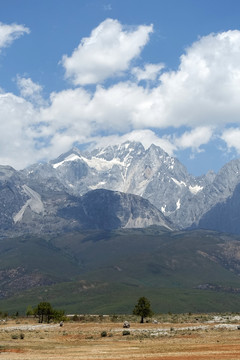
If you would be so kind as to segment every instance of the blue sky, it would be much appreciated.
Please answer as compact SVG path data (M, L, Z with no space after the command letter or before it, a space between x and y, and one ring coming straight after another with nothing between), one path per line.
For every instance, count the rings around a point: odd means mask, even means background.
M212 169L216 172L228 161L240 155L240 2L236 0L127 0L40 0L9 0L0 2L0 163L20 169L38 161L53 159L76 144L83 148L120 143L129 139L142 142L146 148L152 143L159 145L171 155L175 156L195 175L201 175Z

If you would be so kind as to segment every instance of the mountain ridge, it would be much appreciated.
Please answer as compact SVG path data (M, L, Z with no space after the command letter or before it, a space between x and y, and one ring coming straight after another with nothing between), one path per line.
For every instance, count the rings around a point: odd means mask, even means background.
M240 271L239 261L240 237L228 235L206 230L182 231L171 231L154 226L148 228L136 229L92 230L61 234L39 236L29 235L6 239L0 239L0 308L14 313L19 312L24 313L28 305L36 306L39 301L50 301L53 305L63 309L70 313L104 314L129 313L140 296L147 295L156 312L197 312L238 311L239 307L240 285L239 275Z
M7 166L0 166L0 199L3 205L0 215L0 225L1 235L12 228L27 232L34 231L66 231L73 230L75 221L77 228L81 228L81 219L67 219L63 217L64 211L70 213L69 209L81 209L81 197L94 190L103 190L121 193L122 199L127 194L132 196L131 202L137 204L133 196L139 196L149 201L148 208L155 207L155 220L150 219L148 210L145 219L143 215L147 205L143 202L138 202L138 208L143 205L142 214L138 223L140 227L156 224L157 217L162 223L164 217L166 226L175 229L197 228L207 226L208 222L200 220L209 216L218 216L220 214L212 215L211 209L215 208L218 204L224 204L233 194L240 181L240 159L235 159L228 163L216 174L211 171L200 177L195 177L187 172L186 168L176 158L172 157L155 144L145 149L141 143L128 141L122 144L83 152L76 147L63 154L47 163L33 165L21 171L17 171ZM120 227L126 226L126 222L131 226L133 208L128 201L128 221L123 223L119 222ZM228 226L227 231L240 232L236 226L232 228ZM233 208L229 207L229 217L231 217L231 211L236 212ZM117 201L117 197L112 195L112 201ZM132 221L132 226L137 226L137 221ZM96 197L101 193L95 192ZM215 230L221 229L216 225ZM234 203L236 208L237 199Z
M128 193L141 196L147 199L165 215L170 216L170 220L177 226L185 226L176 216L180 205L184 198L195 196L197 192L201 190L204 185L210 181L210 177L202 177L198 180L188 174L186 169L177 159L170 156L160 148L152 144L146 151L141 143L126 142L118 146L109 146L102 149L96 149L91 152L82 153L76 148L62 155L55 160L46 165L42 165L42 170L50 176L54 176L65 188L68 192L76 196L81 195L91 190L100 188ZM48 169L51 164L52 168Z

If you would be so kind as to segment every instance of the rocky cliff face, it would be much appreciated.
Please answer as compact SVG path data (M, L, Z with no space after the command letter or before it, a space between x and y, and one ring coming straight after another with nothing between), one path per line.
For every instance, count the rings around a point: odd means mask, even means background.
M18 172L9 166L0 166L0 201L1 205L0 210L0 224L2 231L4 231L11 227L14 223L14 218L13 214L17 214L25 203L28 201L28 197L22 185L23 185L21 178Z
M206 186L211 182L214 176L207 176L197 179L188 174L187 170L177 159L170 156L160 148L154 145L145 150L141 143L127 142L119 146L113 146L95 150L84 154L75 148L69 152L60 156L60 157L49 164L35 166L25 171L30 187L35 187L39 181L47 181L53 189L56 186L63 186L67 192L75 196L83 195L91 190L98 189L105 189L138 195L148 200L156 207L177 226L183 228L192 223L192 219L191 212L186 218L186 212L184 208Z
M1 234L9 230L16 229L21 232L61 231L91 227L91 228L141 227L157 224L169 228L208 227L211 222L216 230L222 229L219 224L224 222L225 215L220 218L219 211L224 214L223 207L226 202L230 204L227 209L229 219L234 217L238 220L237 210L238 198L236 189L240 183L240 159L233 160L222 168L218 174L211 172L199 178L189 175L186 169L177 159L170 156L160 148L154 145L146 149L139 143L127 142L118 146L111 146L101 149L96 149L90 152L81 152L77 147L47 164L36 164L22 171L17 172L13 168L4 166L0 167L0 197L2 205L0 213L0 222ZM235 225L228 225L229 231L240 232ZM229 200L234 196L234 204Z
M11 176L7 176L9 172L5 175L0 188L0 197L2 201L2 207L0 215L0 236L5 236L18 235L30 233L54 233L79 230L84 229L106 229L144 227L152 225L162 226L169 230L173 228L171 223L165 218L160 211L156 208L147 200L135 195L101 189L89 192L81 196L74 196L69 194L56 183L56 187L52 186L55 181L46 182L46 184L33 182L34 190L24 182L24 177L18 177L15 171L11 168Z
M101 189L91 191L82 196L74 206L62 208L58 213L65 219L73 219L79 223L83 229L106 229L129 228L140 228L155 225L162 226L170 230L173 229L173 225L164 217L160 211L156 208L147 200L135 195Z
M224 201L218 202L208 211L202 216L197 224L193 224L192 228L198 227L204 229L208 229L215 230L223 232L231 233L240 234L240 184L238 184L233 192L233 194Z
M194 216L192 219L192 227L200 227L219 230L220 231L224 230L232 232L236 232L237 226L232 224L240 220L237 214L237 209L240 203L238 194L238 190L240 182L240 159L235 159L224 166L215 177L212 183L208 184L201 193L197 194L194 203L188 208L193 209ZM240 228L237 232L240 233ZM190 226L191 221L189 221Z

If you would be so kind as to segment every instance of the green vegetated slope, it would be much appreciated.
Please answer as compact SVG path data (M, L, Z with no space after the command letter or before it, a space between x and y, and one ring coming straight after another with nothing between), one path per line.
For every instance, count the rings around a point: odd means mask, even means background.
M240 311L240 238L210 231L168 232L156 227L146 229L131 229L111 231L87 231L56 236L52 238L38 238L29 236L24 238L4 239L0 240L0 310L17 311L23 312L29 304L34 306L40 301L50 301L54 307L65 309L68 313L131 313L134 305L140 296L146 296L151 302L153 310L157 312L193 312Z

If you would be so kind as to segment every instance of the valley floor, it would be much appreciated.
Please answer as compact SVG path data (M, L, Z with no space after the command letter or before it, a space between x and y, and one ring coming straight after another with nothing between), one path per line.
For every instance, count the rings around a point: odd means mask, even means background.
M236 322L232 323L228 319L226 323L221 322L169 323L148 324L131 323L130 334L123 336L123 324L110 322L98 323L81 323L65 322L62 328L58 324L40 325L34 320L24 320L18 321L9 321L5 323L0 323L0 360L41 360L45 359L66 360L94 360L110 360L131 359L138 360L142 359L153 360L208 360L217 359L240 360L240 331ZM108 335L103 338L100 334L105 330Z

